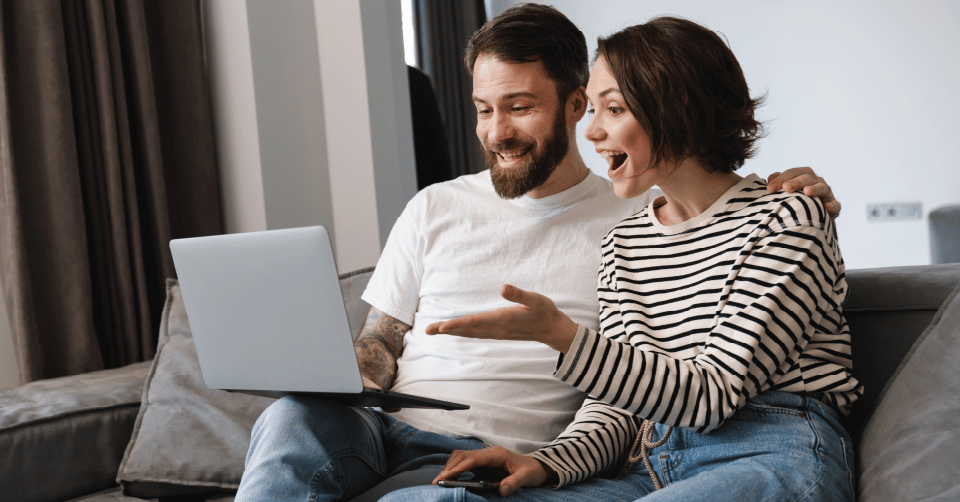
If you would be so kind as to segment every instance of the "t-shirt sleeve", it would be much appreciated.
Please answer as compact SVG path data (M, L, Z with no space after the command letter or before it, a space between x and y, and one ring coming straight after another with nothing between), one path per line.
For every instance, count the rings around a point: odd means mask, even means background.
M361 297L365 301L378 310L408 325L413 325L415 314L418 308L420 287L423 274L423 252L424 248L422 227L425 201L421 193L414 197L407 205L393 226L376 267Z

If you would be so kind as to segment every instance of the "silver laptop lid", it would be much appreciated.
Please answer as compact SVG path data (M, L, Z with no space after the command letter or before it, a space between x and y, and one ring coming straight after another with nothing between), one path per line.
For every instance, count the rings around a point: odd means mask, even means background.
M205 384L214 389L259 390L299 392L360 392L363 387L329 238L325 227L311 227L172 240L170 245Z

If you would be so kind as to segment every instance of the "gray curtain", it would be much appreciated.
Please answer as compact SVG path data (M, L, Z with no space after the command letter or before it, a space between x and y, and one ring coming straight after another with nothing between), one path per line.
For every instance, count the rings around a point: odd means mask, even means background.
M483 171L485 167L481 148L475 132L476 126L476 109L472 101L472 79L463 64L463 54L468 40L486 21L486 14L483 0L414 0L414 12L417 30L418 62L420 68L432 81L447 134L452 165L453 177Z
M164 297L164 279L175 275L168 247L171 238L221 233L222 229L208 82L205 67L199 0L3 0L0 4L0 281L6 300L22 382L119 366L153 358Z

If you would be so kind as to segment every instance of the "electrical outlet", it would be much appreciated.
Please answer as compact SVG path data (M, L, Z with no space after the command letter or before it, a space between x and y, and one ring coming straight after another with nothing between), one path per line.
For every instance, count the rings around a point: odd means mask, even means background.
M922 204L919 202L910 202L908 203L876 203L867 205L867 219L870 221L911 220L922 219Z

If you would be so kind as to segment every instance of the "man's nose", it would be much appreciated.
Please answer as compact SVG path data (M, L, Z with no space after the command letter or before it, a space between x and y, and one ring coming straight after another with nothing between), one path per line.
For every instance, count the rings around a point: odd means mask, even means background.
M488 141L492 143L501 143L515 136L515 130L508 114L500 113L495 113L491 120L490 128L488 134Z

